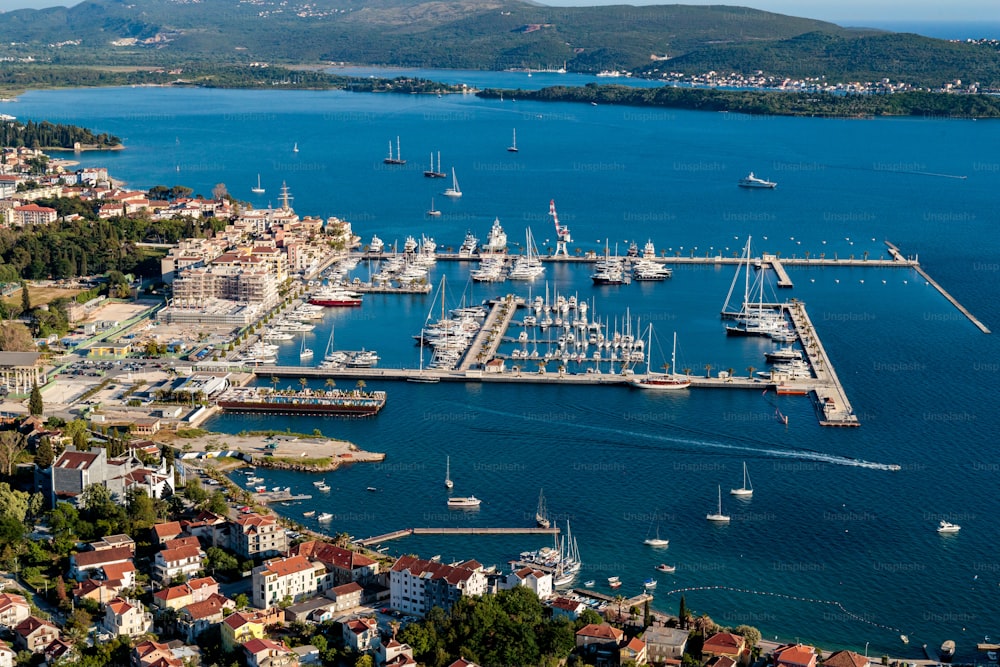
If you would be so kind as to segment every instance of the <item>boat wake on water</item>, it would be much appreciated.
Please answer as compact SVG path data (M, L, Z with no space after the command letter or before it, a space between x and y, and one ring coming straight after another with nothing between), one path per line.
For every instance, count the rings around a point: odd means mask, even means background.
M563 426L586 430L596 433L605 433L616 437L607 439L607 444L632 449L655 449L650 445L637 444L638 439L733 452L752 453L760 457L766 457L825 463L832 465L867 468L875 470L894 471L899 469L898 465L875 462L805 449L780 449L765 441L758 441L746 438L731 438L747 444L738 444L698 438L620 430L615 428L567 421L557 423ZM479 411L513 419L528 419L523 416L499 410L477 407ZM673 429L688 432L692 434L710 437L714 435L701 433L675 425L670 425Z

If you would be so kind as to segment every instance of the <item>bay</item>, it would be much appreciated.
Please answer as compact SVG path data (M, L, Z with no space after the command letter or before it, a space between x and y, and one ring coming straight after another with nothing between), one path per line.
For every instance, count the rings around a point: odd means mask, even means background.
M384 413L370 420L221 416L208 427L229 432L275 427L347 438L363 448L388 453L385 464L350 466L325 477L334 489L308 506L337 515L328 530L363 537L409 526L530 525L540 487L559 521L570 520L586 564L579 580L621 577L630 595L651 575L660 579L654 606L675 613L682 588L689 607L727 625L750 623L769 635L813 641L825 650L843 646L915 658L949 638L958 641L958 660L972 660L975 641L991 632L1000 567L993 542L998 522L995 391L999 357L995 336L980 333L915 272L905 269L791 269L795 288L777 294L804 300L863 424L858 430L822 429L808 399L719 390L664 397L609 387L378 384L390 393ZM652 241L670 254L734 254L752 234L755 250L802 256L886 256L884 239L919 257L930 274L991 328L997 328L1000 285L995 205L1000 166L991 150L1000 137L997 123L938 119L829 120L486 100L460 94L440 97L343 93L123 88L32 92L4 108L7 114L83 125L125 137L127 151L78 156L82 165L103 165L135 187L183 184L207 195L218 182L258 206L277 205L280 185L286 182L298 213L349 219L366 243L375 232L389 243L426 233L443 248L457 248L468 229L483 238L497 216L514 243L529 225L543 250L555 244L547 204L553 199L580 252ZM653 323L662 342L678 331L678 364L700 372L764 366L759 342L727 340L717 315L733 277L732 267L678 267L670 282L595 289L583 267L551 266L537 283L471 288L471 299L550 290L588 300L596 314L613 323L628 315ZM368 298L360 311L329 313L310 343L320 352L334 327L338 348L377 347L385 365L417 367L419 350L412 342L431 306L432 296ZM545 542L537 538L421 536L389 544L390 552L500 563ZM703 519L716 503L716 487L739 487L745 459L757 490L746 504L723 496L733 524L716 528ZM455 202L441 196L442 182L422 178L429 155L440 150L444 169L454 166L465 196ZM479 513L447 512L443 482L446 455L459 494L473 493L485 500ZM439 262L430 280L446 275L452 306L467 290L468 265ZM313 476L266 470L266 483L314 493ZM774 191L743 191L734 183L751 170L780 184ZM641 545L655 516L671 546L660 553ZM388 169L381 160L398 135L407 165ZM961 534L944 538L933 530L941 517L962 524ZM861 466L855 459L902 466L898 473ZM297 340L282 349L282 363L297 363ZM678 565L675 576L651 571L659 561ZM267 193L258 198L249 191L259 171ZM301 521L301 505L274 509ZM442 218L423 217L433 196ZM519 153L505 152L516 127ZM773 417L776 407L790 419L787 428ZM495 86L517 74L501 73Z

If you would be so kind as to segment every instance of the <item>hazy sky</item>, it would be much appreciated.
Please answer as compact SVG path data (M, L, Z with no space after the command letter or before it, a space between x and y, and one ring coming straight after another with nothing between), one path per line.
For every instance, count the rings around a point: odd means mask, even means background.
M679 4L722 4L741 5L785 14L852 24L868 20L893 21L975 21L1000 22L1000 4L995 0L958 0L951 2L936 0L756 0L749 2L739 2L735 0L682 0ZM68 6L76 4L76 0L0 0L0 11L29 7L38 8L61 5ZM569 6L613 4L669 4L661 0L633 0L629 2L614 2L607 0L541 0L543 4Z

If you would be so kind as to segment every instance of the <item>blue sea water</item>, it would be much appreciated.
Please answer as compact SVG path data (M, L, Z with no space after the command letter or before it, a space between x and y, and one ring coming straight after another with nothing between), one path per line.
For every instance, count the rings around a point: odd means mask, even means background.
M277 427L350 439L365 449L388 453L384 464L351 466L325 476L333 489L308 506L336 514L328 530L365 537L408 526L530 526L540 487L557 519L570 520L586 564L579 580L621 577L631 595L649 575L659 578L655 607L675 612L683 588L689 606L727 625L756 624L766 635L814 641L825 650L843 646L915 658L949 638L958 641L959 660L974 658L974 642L993 632L1000 570L995 541L999 531L996 383L1000 364L996 336L982 334L910 269L788 269L796 287L778 294L804 301L863 425L857 429L821 429L808 399L706 389L666 396L607 387L368 383L390 392L386 409L370 420L220 416L208 427L228 432ZM31 92L4 109L19 117L76 123L125 137L127 151L78 156L84 165L103 165L134 186L185 184L207 194L217 182L258 206L276 205L281 182L288 183L298 213L349 219L366 242L375 232L389 243L426 232L442 247L457 247L469 228L483 238L497 215L514 243L529 224L542 249L554 244L547 209L552 198L581 251L651 240L670 254L733 254L752 234L755 249L790 256L884 256L886 238L921 261L930 274L993 330L1000 324L1000 239L995 227L1000 123L933 119L828 120L490 100L318 92L223 91L125 88ZM449 304L515 292L576 294L613 325L626 314L654 324L662 349L678 334L678 365L699 372L764 366L759 341L726 339L717 314L733 279L733 267L678 267L668 283L593 288L583 267L551 266L535 285L467 286L468 265L440 262L430 276L435 284L446 275ZM419 350L412 342L433 303L429 296L368 297L360 310L330 313L309 339L319 358L333 330L338 349L378 348L384 365L417 367ZM538 537L421 537L390 543L390 551L499 563L546 542ZM430 153L440 150L445 171L454 166L465 196L455 202L439 195L446 184L421 177ZM485 500L479 512L448 512L443 481L446 455L458 494L473 493ZM266 483L313 493L315 476L265 470ZM741 191L734 184L750 170L780 183L774 191ZM746 460L756 493L741 503L724 492L740 483ZM707 524L720 484L731 525ZM389 169L381 161L398 134L407 166ZM670 548L655 552L641 543L657 522ZM945 538L934 532L939 518L962 524L961 533ZM283 347L281 363L298 363L296 340ZM898 473L860 465L859 461L901 465ZM267 193L257 198L249 191L259 171ZM678 565L674 576L652 572L660 561ZM305 504L274 509L300 520ZM432 196L443 217L423 218ZM519 154L505 152L516 127ZM521 73L494 74L499 86ZM790 417L787 427L774 419L775 409Z

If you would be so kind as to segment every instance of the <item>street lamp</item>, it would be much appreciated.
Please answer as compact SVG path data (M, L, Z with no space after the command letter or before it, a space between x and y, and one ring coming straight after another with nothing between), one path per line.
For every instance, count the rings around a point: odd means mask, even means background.
M865 657L867 660L868 656L868 652L869 642L866 642L865 649Z

